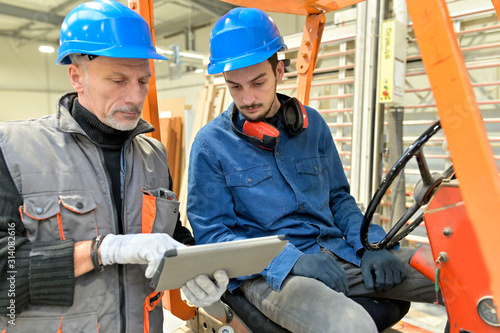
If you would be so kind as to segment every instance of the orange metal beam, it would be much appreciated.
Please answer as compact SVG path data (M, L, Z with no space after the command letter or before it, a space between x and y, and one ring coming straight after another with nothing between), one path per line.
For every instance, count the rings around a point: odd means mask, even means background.
M165 291L162 301L163 307L171 312L173 315L182 320L189 320L195 317L196 313L196 308L190 306L182 300L181 295L180 289L171 290Z
M272 1L266 0L221 0L238 6L247 7L252 7L267 11L283 13L299 15L304 15L326 13L344 8L356 4L365 0L338 0L334 1L330 0L276 0Z
M143 107L143 119L147 121L153 125L156 130L147 134L161 141L160 125L158 111L158 106L154 61L150 58L150 65L152 76L149 85L149 92ZM153 44L155 44L154 23L153 0L128 0L128 7L140 14L147 22L150 28Z
M303 31L302 40L298 54L298 57L296 67L298 74L297 98L305 105L308 105L313 72L316 65L320 45L326 19L324 14L311 14L307 16Z
M500 18L500 0L492 0L492 2L496 11L497 17Z
M407 0L408 11L413 22L413 27L422 56L423 63L430 81L442 127L445 134L467 212L472 223L475 235L480 241L481 254L486 264L491 283L491 288L498 307L500 299L500 268L498 264L500 225L500 179L480 112L478 108L448 11L445 0Z

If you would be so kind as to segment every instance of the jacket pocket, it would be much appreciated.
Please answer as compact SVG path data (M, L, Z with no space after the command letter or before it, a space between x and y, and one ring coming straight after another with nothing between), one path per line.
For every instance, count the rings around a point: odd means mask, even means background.
M28 332L33 333L98 333L98 326L97 315L94 313L84 313L86 314L71 315L59 317L58 316L36 317L20 316L16 318L15 325L7 325L6 329L6 333L24 333Z
M277 191L273 181L271 169L269 165L262 165L242 170L232 171L225 174L226 183L232 193L234 201L234 208L236 213L248 220L263 223L267 223L275 221L284 214L284 209L281 197Z
M316 157L304 158L295 160L296 169L298 174L306 174L318 176L323 170L328 168L328 161L326 156L318 156Z
M28 238L32 241L49 241L71 239L75 241L79 241L91 238L97 234L97 230L94 210L97 208L94 198L88 193L70 193L58 194L51 193L47 194L32 194L24 196L24 202L21 211L22 218L28 234Z
M142 220L142 233L167 233L172 237L178 220L180 202L175 199L175 197L162 197L157 195L158 189L149 190L145 189L142 189L143 193Z
M297 180L296 184L299 190L300 190L315 209L323 210L329 208L330 189L330 185L328 171L328 160L326 156L316 156L312 157L304 158L294 160L297 174Z

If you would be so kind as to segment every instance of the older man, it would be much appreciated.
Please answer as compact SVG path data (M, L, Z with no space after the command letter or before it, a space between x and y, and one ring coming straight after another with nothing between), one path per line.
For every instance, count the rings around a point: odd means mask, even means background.
M0 332L162 332L163 312L159 303L161 296L148 283L166 250L194 243L189 231L181 226L178 216L179 203L171 193L172 184L165 148L156 140L143 135L155 129L141 118L143 103L147 95L151 73L148 59L165 59L154 49L148 26L143 18L125 6L111 0L99 0L79 5L68 14L62 26L58 63L68 65L68 76L75 91L64 95L57 101L57 114L41 118L0 124L0 266L1 270L0 291ZM206 276L199 276L188 285L195 290L189 294L191 303L205 305L215 302L225 290L228 279L224 271L218 271L216 284Z

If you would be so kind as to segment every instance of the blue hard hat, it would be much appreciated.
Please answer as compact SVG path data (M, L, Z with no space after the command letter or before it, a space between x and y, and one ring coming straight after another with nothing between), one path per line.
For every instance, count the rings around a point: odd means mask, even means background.
M250 66L265 61L277 52L287 49L283 38L280 34L276 25L272 19L266 13L259 9L238 7L230 11L219 19L214 26L210 38L210 62L208 66L208 74L215 74Z
M86 54L109 57L124 58L168 59L157 53L153 43L149 27L146 21L138 14L126 6L114 0L98 0L81 4L68 13L61 26L60 39L60 45L58 52L57 64L71 64L69 54Z

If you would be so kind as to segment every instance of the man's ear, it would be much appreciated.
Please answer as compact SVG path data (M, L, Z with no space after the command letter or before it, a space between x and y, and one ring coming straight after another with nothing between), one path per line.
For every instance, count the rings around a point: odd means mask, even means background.
M280 82L282 79L285 71L284 68L285 68L284 63L283 61L278 61L277 63L276 72L276 76L277 82Z
M78 93L83 93L85 90L85 74L83 69L77 65L73 64L69 64L71 65L68 65L68 74L70 81L71 84L74 90Z

